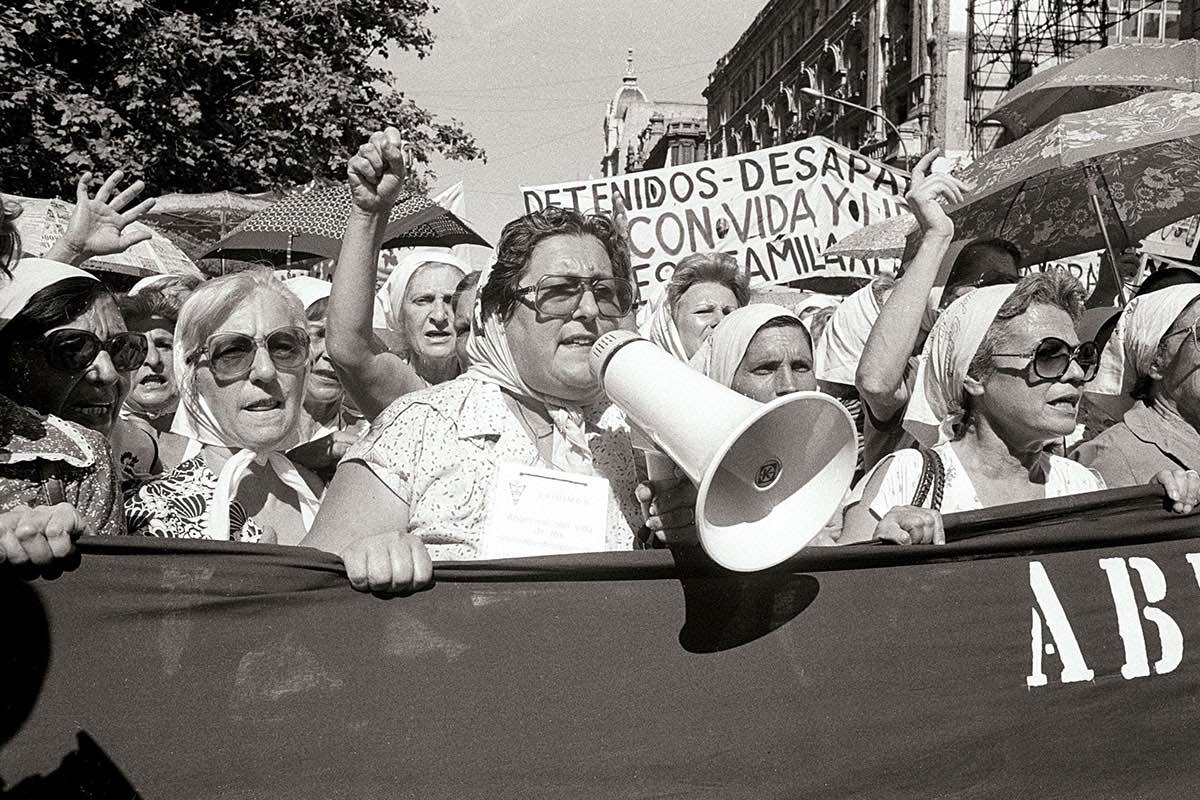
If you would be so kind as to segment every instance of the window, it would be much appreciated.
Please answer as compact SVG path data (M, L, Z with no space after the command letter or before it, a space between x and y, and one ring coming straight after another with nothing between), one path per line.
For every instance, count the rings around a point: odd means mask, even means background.
M1180 0L1108 0L1108 18L1114 21L1107 31L1109 42L1121 42L1149 43L1178 40L1180 31Z

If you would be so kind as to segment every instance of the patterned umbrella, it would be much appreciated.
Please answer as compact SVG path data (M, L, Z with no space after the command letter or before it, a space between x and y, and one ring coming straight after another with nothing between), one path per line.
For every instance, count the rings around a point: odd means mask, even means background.
M1166 89L1195 91L1200 88L1200 41L1189 39L1175 42L1147 44L1118 44L1100 49L1037 73L1007 92L984 120L1002 123L1010 139L1016 139L1064 114L1096 109L1122 102L1142 94Z
M825 250L825 256L840 256L854 259L901 258L904 254L907 237L917 229L918 225L915 217L910 214L902 214L873 223L846 236Z
M974 187L963 203L947 209L955 224L955 241L1000 237L1018 244L1028 265L1100 249L1118 250L1135 244L1150 233L1200 210L1200 93L1167 91L1146 94L1114 106L1064 116L1011 144L986 154L963 170L959 176ZM895 257L913 254L919 239L911 214L880 222L841 241L827 252L833 254L853 247L857 257ZM865 241L879 248L867 254L861 245Z
M203 277L202 273L186 254L160 232L148 226L135 222L130 227L134 230L149 230L152 238L136 244L120 253L95 257L83 263L82 267L88 270L121 273L139 278L157 274L175 274ZM60 199L40 199L13 197L21 204L23 211L16 221L24 250L31 255L43 255L65 234L75 206Z
M337 258L352 205L349 188L343 185L329 188L291 194L247 219L205 254L203 258L229 258L250 261L267 261L279 267L299 258L312 257ZM489 244L453 214L422 195L407 195L400 198L393 209L385 233L383 248L414 246L450 246L462 244Z

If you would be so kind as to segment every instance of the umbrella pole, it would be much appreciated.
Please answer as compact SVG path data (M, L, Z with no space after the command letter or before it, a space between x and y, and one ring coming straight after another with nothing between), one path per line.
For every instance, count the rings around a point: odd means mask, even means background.
M1105 224L1099 197L1099 192L1092 169L1088 167L1088 190L1092 207L1105 242L1105 248L1109 256L1110 267L1115 278L1118 297L1123 308L1129 302L1125 290L1124 283L1120 275L1117 265L1117 256Z
M288 244L287 248L286 261L287 267L291 268L290 267L292 262L292 250L293 240L294 234L289 232Z

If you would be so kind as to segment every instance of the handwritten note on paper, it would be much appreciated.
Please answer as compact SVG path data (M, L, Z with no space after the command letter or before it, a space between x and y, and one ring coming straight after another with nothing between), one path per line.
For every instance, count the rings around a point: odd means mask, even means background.
M498 466L486 520L482 548L483 558L509 558L564 553L598 552L605 550L609 485L607 479L503 462Z

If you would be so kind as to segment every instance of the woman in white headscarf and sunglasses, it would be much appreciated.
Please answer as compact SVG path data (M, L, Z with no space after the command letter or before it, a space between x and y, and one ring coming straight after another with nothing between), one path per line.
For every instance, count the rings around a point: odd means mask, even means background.
M601 479L607 508L592 523L601 540L596 549L630 549L643 518L634 491L637 480L627 426L606 402L588 364L591 347L598 337L615 329L632 310L634 295L628 258L612 222L555 207L514 220L502 232L495 266L481 279L477 312L468 346L471 367L455 380L400 398L377 418L367 436L350 450L331 484L312 532L303 543L341 554L355 588L398 592L429 584L432 558L466 559L513 554L495 546L495 527L484 526L502 465L549 470L570 478ZM348 172L356 208L348 226L342 253L373 240L375 231L384 223L405 175L399 133L390 129L377 134L350 160Z
M1110 487L1142 484L1165 472L1162 482L1171 490L1170 475L1176 475L1181 489L1200 490L1200 391L1200 338L1196 332L1200 319L1200 284L1184 282L1137 296L1122 311L1114 332L1106 344L1100 375L1088 388L1089 393L1122 398L1133 402L1119 422L1077 448L1072 457L1102 474Z
M1075 279L1061 272L1031 274L1017 284L982 287L952 302L935 323L918 362L917 376L903 426L924 447L899 451L883 459L860 483L847 506L842 545L875 538L903 543L942 543L941 514L1042 498L1057 497L1104 489L1103 479L1082 465L1047 452L1046 447L1073 432L1084 384L1096 374L1100 357L1093 342L1079 343L1073 322L1082 311L1083 289Z
M174 360L180 398L171 431L190 440L183 462L173 471L139 489L125 504L130 532L167 537L295 544L304 536L315 518L321 484L315 476L294 464L283 454L298 442L309 357L309 341L302 302L267 270L251 270L206 282L183 305L176 329Z

